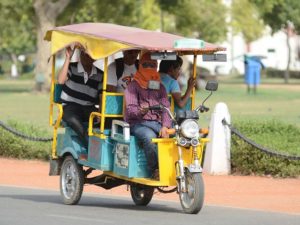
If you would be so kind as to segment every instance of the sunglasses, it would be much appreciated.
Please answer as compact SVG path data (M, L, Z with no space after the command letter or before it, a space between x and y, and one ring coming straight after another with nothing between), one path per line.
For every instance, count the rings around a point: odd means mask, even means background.
M147 62L143 62L145 63L142 63L142 67L145 68L151 68L156 69L157 67L156 63Z

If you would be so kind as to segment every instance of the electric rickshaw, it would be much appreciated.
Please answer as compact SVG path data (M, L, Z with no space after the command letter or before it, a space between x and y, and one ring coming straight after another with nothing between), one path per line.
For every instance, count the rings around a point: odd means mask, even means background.
M152 53L151 58L159 60L166 59L176 59L176 55L193 55L193 71L192 76L196 78L196 67L198 55L203 55L203 59L214 59L223 54L214 54L218 52L223 52L227 49L196 39L188 39L177 35L111 24L99 23L85 23L58 27L48 31L44 39L51 42L52 72L50 102L50 124L53 128L53 139L49 175L60 175L60 187L61 195L65 204L77 204L81 197L84 185L90 184L109 189L122 185L129 185L132 199L136 205L145 206L151 201L155 189L163 193L177 192L184 212L192 214L198 213L202 209L204 198L204 186L201 166L205 144L209 141L206 137L208 129L200 129L198 122L199 114L210 110L203 104L206 100L217 88L217 83L212 81L207 82L206 89L211 93L200 106L195 107L195 89L192 93L189 102L184 110L179 110L170 96L171 105L170 110L161 105L149 106L150 110L166 110L173 121L174 127L168 131L172 134L170 138L156 138L151 140L158 145L157 152L159 167L159 180L151 179L143 149L139 145L135 137L130 134L130 126L123 119L125 107L123 93L114 93L106 91L108 67L108 57L118 52L131 49L146 50ZM93 112L90 116L87 126L89 138L88 149L82 146L76 134L62 119L63 109L60 97L62 86L56 82L55 67L56 55L65 48L79 43L93 59L104 59L104 70L101 112ZM105 129L104 122L109 119L113 120L110 129ZM91 176L94 169L103 172L96 176ZM100 120L98 127L93 126L95 120Z

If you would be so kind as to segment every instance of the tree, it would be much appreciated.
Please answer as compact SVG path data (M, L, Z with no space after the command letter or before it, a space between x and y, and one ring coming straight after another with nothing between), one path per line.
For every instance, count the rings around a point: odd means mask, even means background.
M1 13L0 20L0 53L9 55L14 65L18 65L17 55L24 54L35 51L35 36L31 34L35 32L35 28L33 24L29 15L33 13L30 5L26 4L22 4L17 6L15 2L8 0L2 0L0 4Z
M263 22L260 17L258 10L255 5L247 0L233 0L232 3L230 16L231 14L231 25L233 30L233 34L236 34L241 33L243 36L247 44L247 51L251 50L250 49L250 43L255 40L256 40L263 35L264 26Z
M159 19L157 16L159 13L159 6L155 0L117 0L119 1L103 0L100 1L96 0L87 0L83 1L78 1L76 5L72 4L68 6L63 14L59 17L57 23L60 24L81 23L84 22L102 22L119 24L120 25L133 26L142 28L155 30L159 28Z
M108 0L47 0L29 0L22 4L15 1L2 0L0 6L5 5L7 9L7 16L3 13L0 14L0 24L3 29L6 20L11 20L11 24L10 28L15 28L15 33L7 29L7 37L15 40L16 45L6 42L12 52L19 53L16 49L24 44L20 52L26 49L37 50L36 80L43 78L44 82L43 88L48 88L50 66L47 64L50 51L49 44L43 40L46 31L52 29L53 27L72 23L89 22L105 22L156 30L162 27L158 14L162 11L166 13L165 21L166 23L165 27L167 32L178 33L185 35L204 39L213 42L223 40L226 36L226 9L220 0L213 2L206 0L120 0L116 1ZM26 18L24 22L26 26L17 26L22 20L19 18ZM1 30L1 37L0 51L5 49L1 46L4 35ZM26 35L22 38L18 34ZM32 44L36 41L36 47Z
M48 59L50 50L50 45L44 41L44 36L47 30L53 29L56 23L57 17L63 12L66 7L72 0L53 0L49 1L39 0L34 0L33 6L35 13L36 18L37 40L37 52L36 59L37 57L36 74L36 80L38 81L42 78L44 83L42 88L49 88L49 83L50 79L49 75L50 73L50 69L47 64Z
M300 31L300 0L274 0L270 1L256 0L251 0L256 4L260 10L261 17L262 17L265 23L271 27L273 33L279 30L283 30L287 36L286 42L288 50L288 59L287 66L284 77L285 83L289 83L289 72L291 57L290 37L293 28L298 34Z
M160 28L162 32L169 31L167 32L174 33L175 31L175 21L174 12L176 12L176 9L179 5L179 1L181 0L157 0L160 10Z
M175 17L176 30L183 35L203 39L210 42L215 42L222 41L226 38L227 28L226 18L227 12L226 6L222 2L221 0L212 1L206 0L181 0L175 5L169 9Z

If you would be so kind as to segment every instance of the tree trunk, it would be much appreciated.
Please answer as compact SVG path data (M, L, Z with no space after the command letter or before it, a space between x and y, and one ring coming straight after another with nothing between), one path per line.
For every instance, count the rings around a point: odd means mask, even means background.
M58 15L62 13L65 8L70 2L70 0L47 1L41 0L34 0L34 7L37 20L37 48L36 61L37 63L35 71L36 85L35 89L38 91L49 90L50 84L51 67L51 63L47 63L50 56L50 45L48 41L44 41L44 37L47 31L53 29L55 25L56 19Z
M291 58L291 52L290 37L292 36L293 30L293 26L290 21L287 21L286 33L287 37L286 42L288 51L288 55L287 66L284 76L284 80L286 84L289 82L289 78L290 74L289 74Z
M165 31L164 18L164 13L162 9L160 9L160 18L161 32L164 32Z
M250 53L251 49L251 42L247 42L246 45L246 52L249 53Z
M290 76L289 72L290 68L291 54L290 36L288 32L287 34L287 40L286 38L287 42L288 56L288 57L286 70L284 74L284 80L286 84L289 83L289 74Z
M36 88L34 89L45 90L49 90L50 85L51 69L50 63L48 63L48 59L50 56L50 46L49 42L44 41L44 36L47 30L51 29L54 27L55 23L54 21L38 21L42 24L38 26L37 33L37 48L38 50L36 56L36 63L37 61L35 73L36 84Z
M17 67L18 63L17 55L13 53L10 53L10 55L12 62L13 63L11 68L13 68L14 65L16 69L15 73L14 75L12 70L11 72L11 76L14 77L18 77L19 74L18 71Z

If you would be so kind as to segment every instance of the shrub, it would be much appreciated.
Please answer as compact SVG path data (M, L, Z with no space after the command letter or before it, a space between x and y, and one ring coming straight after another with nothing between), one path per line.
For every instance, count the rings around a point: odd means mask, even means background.
M17 136L11 133L0 127L0 156L24 159L40 159L45 160L49 159L49 155L51 148L51 142L39 142L27 140ZM7 125L22 133L31 137L48 137L52 136L48 132L43 129L27 124L22 123L15 121L11 120L7 122Z
M266 72L266 77L271 78L284 78L285 71L284 70L280 70L272 68L267 68L265 74ZM290 78L299 79L300 79L300 72L298 71L290 71L289 70Z
M295 177L300 176L300 161L284 159L284 158L272 156L267 154L247 143L235 135L232 135L231 157L232 169L233 173L240 173L246 175L252 174L263 175L268 175L284 177ZM259 122L253 121L237 121L234 125L242 134L264 147L284 154L293 155L300 155L300 129L292 125L287 125L281 122L272 120L270 121Z

